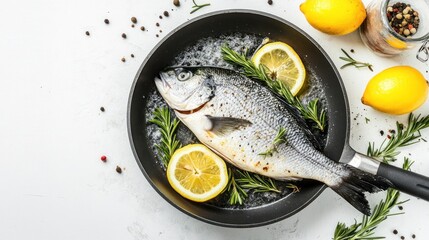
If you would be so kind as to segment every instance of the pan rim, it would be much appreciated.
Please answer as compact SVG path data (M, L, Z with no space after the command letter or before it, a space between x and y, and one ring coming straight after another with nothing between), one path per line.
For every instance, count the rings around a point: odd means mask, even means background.
M154 46L148 54L140 66L133 81L130 91L127 106L127 130L131 148L135 159L139 167L146 179L157 193L170 204L181 211L190 216L201 221L215 225L225 227L246 228L262 226L274 223L287 218L297 213L314 201L327 187L325 184L321 183L317 186L317 191L309 198L298 207L286 214L266 221L261 221L254 223L239 224L235 223L226 223L205 218L184 209L179 206L161 192L152 180L141 162L134 143L131 120L131 111L136 85L143 70L147 63L153 56L154 52L167 40L173 35L185 27L193 24L198 21L215 16L227 14L234 14L238 13L251 14L267 17L287 25L304 36L322 53L334 72L338 80L344 99L346 110L346 138L344 142L346 146L348 144L349 132L349 107L346 93L344 85L338 70L329 56L321 46L310 36L300 28L288 21L280 17L264 12L248 9L229 9L227 10L220 10L201 15L185 22L181 24L171 31ZM328 128L329 130L332 126L330 124ZM264 205L266 206L272 204L272 203ZM328 137L327 141L329 141L329 133Z

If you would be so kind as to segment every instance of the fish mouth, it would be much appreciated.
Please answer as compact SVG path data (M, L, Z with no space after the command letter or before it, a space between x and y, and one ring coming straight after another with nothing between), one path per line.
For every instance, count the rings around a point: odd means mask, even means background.
M193 109L189 110L185 110L173 109L177 112L184 115L189 115L197 112L204 108L208 102L209 101L205 102L201 105Z
M159 77L155 77L155 83L158 89L161 90L161 89L166 92L170 89L171 89L171 85L165 80L168 76L168 74L164 72L160 72L159 75Z

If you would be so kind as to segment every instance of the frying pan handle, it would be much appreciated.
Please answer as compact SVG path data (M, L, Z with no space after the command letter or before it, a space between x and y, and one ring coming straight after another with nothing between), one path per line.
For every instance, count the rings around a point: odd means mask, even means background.
M348 164L361 170L376 175L381 176L389 180L394 186L394 188L400 191L414 196L429 201L429 178L425 176L393 166L383 163L362 154L354 152L354 154L351 160Z
M397 190L414 196L429 201L429 178L406 170L383 163L380 163L377 173L377 175L384 177L392 182Z

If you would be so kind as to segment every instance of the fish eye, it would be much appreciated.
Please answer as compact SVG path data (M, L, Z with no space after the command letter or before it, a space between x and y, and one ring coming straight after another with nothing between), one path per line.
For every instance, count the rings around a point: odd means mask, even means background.
M179 81L185 81L192 77L192 72L191 72L187 70L185 70L181 71L181 72L177 74L177 77Z

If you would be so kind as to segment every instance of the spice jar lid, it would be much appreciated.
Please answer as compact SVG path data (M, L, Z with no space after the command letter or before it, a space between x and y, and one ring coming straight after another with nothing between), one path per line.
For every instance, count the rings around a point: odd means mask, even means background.
M429 39L427 39L421 46L418 51L416 55L416 57L419 61L423 62L427 62L429 59Z

